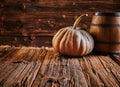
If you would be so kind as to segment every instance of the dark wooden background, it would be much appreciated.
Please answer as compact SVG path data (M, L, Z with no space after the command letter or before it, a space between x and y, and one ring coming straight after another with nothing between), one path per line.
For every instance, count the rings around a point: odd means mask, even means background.
M90 24L92 17L93 13L97 11L106 12L116 12L120 11L120 0L0 0L0 45L9 44L7 45L18 46L51 46L51 42L52 38L57 31L61 28L64 27L71 25L73 25L73 23L78 16L84 13L88 13L89 15L90 16L85 18L81 21L80 25L88 29L89 31Z

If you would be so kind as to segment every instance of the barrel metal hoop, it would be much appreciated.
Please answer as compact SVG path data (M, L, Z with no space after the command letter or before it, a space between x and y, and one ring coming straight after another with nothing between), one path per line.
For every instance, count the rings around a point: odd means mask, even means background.
M95 12L94 15L97 16L120 16L120 12L108 12L110 13L104 12Z
M115 54L120 55L120 52L110 52L110 54Z
M102 27L120 27L120 24L91 24L91 26L95 26Z
M95 42L98 44L120 44L120 42L110 42L100 41Z

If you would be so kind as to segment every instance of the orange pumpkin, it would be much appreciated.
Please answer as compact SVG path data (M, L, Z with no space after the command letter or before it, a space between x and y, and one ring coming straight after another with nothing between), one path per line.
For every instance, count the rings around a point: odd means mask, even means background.
M76 20L73 26L66 27L59 30L55 35L52 40L52 44L55 50L60 53L65 55L74 56L81 56L85 55L89 53L93 50L94 46L94 41L92 37L84 28L78 27L77 26L79 22L83 16L88 16L88 14L84 14L80 16L76 19Z

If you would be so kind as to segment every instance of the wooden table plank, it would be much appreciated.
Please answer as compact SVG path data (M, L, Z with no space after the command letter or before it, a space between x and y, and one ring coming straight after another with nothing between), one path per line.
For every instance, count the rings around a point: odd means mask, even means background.
M10 76L13 71L14 73L14 70L19 66L17 64L13 65L15 64L3 64L6 66L0 73L0 85L1 87L5 87L4 84L5 86L5 82L9 76ZM8 83L10 82L6 83L6 84L10 84Z
M38 48L40 47L16 47L4 46L0 46L0 51L2 54L2 56L0 58L0 87L47 87L99 87L103 86L108 87L119 87L120 85L120 64L119 66L120 61L119 60L120 56L118 55L91 55L93 54L89 55L80 57L71 57L59 55L57 52L55 52L53 48L44 47ZM6 50L5 51L5 52L2 51Z
M82 64L82 68L84 73L86 77L86 79L88 83L89 86L96 86L94 87L99 86L97 87L101 86L105 86L104 85L97 74L96 73L97 70L94 69L91 64L89 60L88 59L92 57L83 57L83 59L79 62ZM92 61L97 62L97 61L92 60ZM97 63L96 64L97 66Z
M99 56L97 57L93 57L89 58L92 66L94 70L94 71L98 71L95 73L98 74L98 75L100 79L104 84L105 86L109 87L116 86L114 87L119 87L119 86L115 80L115 79L112 75L110 71L111 71L112 68L113 68L115 67L110 68L109 69L109 64L110 66L113 62L114 64L114 61L108 62L108 61L112 60L107 56ZM120 68L117 64L116 66L119 68Z
M114 61L120 65L120 54L115 54L111 55L111 57Z

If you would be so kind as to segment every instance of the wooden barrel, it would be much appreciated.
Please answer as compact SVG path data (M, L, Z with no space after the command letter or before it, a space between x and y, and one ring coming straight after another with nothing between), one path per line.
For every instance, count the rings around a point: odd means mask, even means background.
M93 16L90 28L90 32L92 35L95 41L95 50L98 51L106 53L120 53L120 12L109 13L101 12L96 12Z

